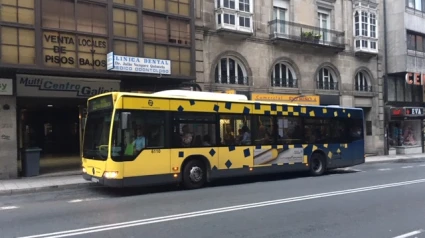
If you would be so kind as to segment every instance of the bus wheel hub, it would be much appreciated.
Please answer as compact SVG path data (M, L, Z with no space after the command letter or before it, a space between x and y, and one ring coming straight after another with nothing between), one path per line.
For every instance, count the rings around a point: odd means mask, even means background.
M202 180L203 172L201 168L199 167L192 167L192 169L190 171L190 176L189 174L190 179L194 182L200 182Z

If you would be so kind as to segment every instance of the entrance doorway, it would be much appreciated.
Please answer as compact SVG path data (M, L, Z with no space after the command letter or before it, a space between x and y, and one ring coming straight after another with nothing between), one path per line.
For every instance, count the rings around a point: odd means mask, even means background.
M19 147L21 151L31 147L37 147L42 149L40 156L40 175L69 171L78 171L81 167L80 147L81 147L82 122L85 100L67 99L60 99L56 98L52 99L28 98L18 98L18 107L19 119L18 123L19 133Z

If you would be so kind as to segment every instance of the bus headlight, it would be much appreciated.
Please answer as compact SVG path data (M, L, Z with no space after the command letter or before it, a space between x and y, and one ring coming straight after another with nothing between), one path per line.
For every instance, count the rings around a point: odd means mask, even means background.
M114 171L110 171L108 172L104 172L103 176L108 179L113 179L118 177L118 172Z
M83 167L82 170L83 173L86 173L86 171L87 173L86 168Z

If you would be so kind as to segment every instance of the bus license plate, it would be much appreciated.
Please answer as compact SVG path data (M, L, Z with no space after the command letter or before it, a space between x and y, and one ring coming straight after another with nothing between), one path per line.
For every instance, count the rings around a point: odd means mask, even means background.
M93 182L98 183L99 181L99 179L92 177L91 180Z

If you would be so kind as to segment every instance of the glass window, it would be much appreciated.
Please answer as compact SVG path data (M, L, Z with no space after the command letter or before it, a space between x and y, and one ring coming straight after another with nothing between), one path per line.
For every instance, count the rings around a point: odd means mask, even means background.
M187 76L191 75L191 52L189 48L188 48L169 47L169 58L171 61L171 68L172 74L177 75L183 75Z
M217 145L216 134L216 120L215 114L195 113L183 113L185 114L176 113L173 117L173 129L171 139L172 137L172 144L174 148L191 147L208 147Z
M190 4L191 0L169 0L168 5L169 12L175 14L187 16L190 16Z
M1 40L2 38L1 47L1 55L2 63L19 64L35 64L35 35L34 30L14 28L15 27L1 27Z
M104 111L90 112L87 118L84 136L83 152L83 156L86 158L104 160L106 160L108 155L108 150L109 134L112 117L112 110L102 110Z
M408 50L416 50L416 40L415 35L411 33L407 33L407 46Z
M128 125L127 129L123 130L120 128L122 117L122 111L116 114L119 119L114 121L114 125L112 141L112 157L116 160L122 158L125 160L130 160L136 158L141 151L146 148L146 149L165 148L165 112L135 111L131 111L125 112Z
M280 63L276 64L271 75L271 86L274 87L283 87L296 88L297 86L296 76L294 70L290 66L285 63Z
M88 3L80 3L80 1L77 5L77 30L83 32L87 32L101 34L107 34L107 11L106 6L102 6Z
M167 21L168 20L164 17L148 15L144 14L146 15L143 15L143 33L144 39L148 41L163 42L168 42Z
M168 59L168 54L167 47L162 45L144 44L144 57L150 58L163 59Z
M346 121L349 126L349 136L350 142L363 139L364 138L363 120L359 119L350 119Z
M254 142L254 144L259 145L267 145L274 144L274 140L273 138L275 133L274 132L276 126L274 122L274 118L271 116L254 116L255 120L255 122L253 126L253 136L255 137Z
M126 5L132 6L136 6L136 0L113 0L114 3Z
M277 120L277 140L278 144L300 144L302 143L303 135L302 118L298 117L278 117Z
M42 0L42 26L49 28L58 28L70 30L75 30L75 19L74 12L75 14L74 4L74 0Z
M355 13L354 19L355 17L355 36L359 36L360 34L360 24L359 13L357 10Z
M334 79L333 74L330 69L326 68L323 68L319 70L317 77L317 86L315 86L319 89L326 90L338 90L338 82Z
M220 115L220 140L222 145L251 145L251 121L250 116L236 115Z
M225 84L231 84L248 85L248 78L245 72L246 72L243 65L238 61L233 58L227 57L220 59L215 69L215 81L216 83Z
M78 64L79 68L86 69L105 69L106 65L107 45L107 39L100 37L95 37L79 35L77 39L78 41Z
M113 10L113 21L114 35L116 36L130 38L138 38L137 18L137 13L138 12L134 11L115 8Z
M24 24L30 25L34 25L35 21L34 8L34 0L9 0L7 1L2 1L1 6L1 21L8 22Z
M170 19L169 23L170 25L170 34L169 41L170 43L186 45L190 45L190 23L187 21L178 20L174 19Z
M305 118L304 121L304 130L305 138L306 142L311 144L320 143L328 143L330 140L330 135L331 121L330 119L312 118Z
M154 0L156 1L148 0L143 0L143 8L152 10L161 11L166 11L166 0Z
M138 43L136 42L124 41L118 40L114 40L114 53L119 54L117 55L134 56L138 56Z

